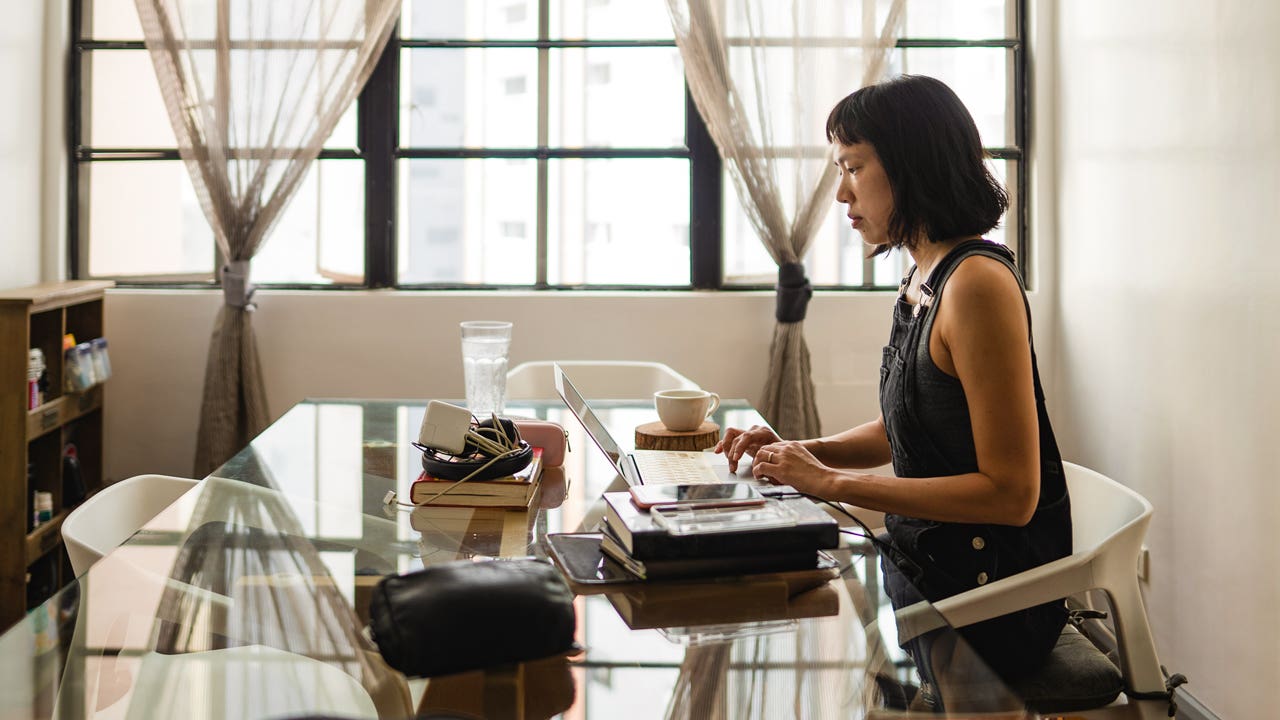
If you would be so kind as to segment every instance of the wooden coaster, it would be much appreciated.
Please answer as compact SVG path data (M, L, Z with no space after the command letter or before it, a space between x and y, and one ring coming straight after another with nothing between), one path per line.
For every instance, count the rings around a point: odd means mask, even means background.
M667 429L661 422L656 421L637 426L635 430L635 448L640 449L686 451L699 451L713 446L719 441L720 429L718 424L708 421L703 422L697 430L685 432L675 432Z

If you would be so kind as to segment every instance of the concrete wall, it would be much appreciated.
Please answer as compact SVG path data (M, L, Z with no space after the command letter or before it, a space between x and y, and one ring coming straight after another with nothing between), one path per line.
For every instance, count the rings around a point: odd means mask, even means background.
M1058 400L1065 453L1143 492L1157 508L1150 534L1151 578L1147 599L1163 663L1191 678L1190 691L1221 717L1262 717L1280 680L1280 534L1275 518L1280 502L1276 366L1280 368L1280 293L1277 284L1280 248L1280 3L1237 2L1075 0L1056 4L1056 73L1036 77L1056 87L1057 282L1059 294Z

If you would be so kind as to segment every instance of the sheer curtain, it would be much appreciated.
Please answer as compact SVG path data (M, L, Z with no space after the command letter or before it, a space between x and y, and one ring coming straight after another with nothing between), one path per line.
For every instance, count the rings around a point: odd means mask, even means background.
M775 329L761 412L783 438L800 439L821 434L802 322L812 292L802 261L816 230L833 200L836 172L826 149L824 126L829 109L843 96L882 77L901 29L905 0L848 0L837 2L810 0L667 0L676 40L682 56L690 92L723 159L750 222L778 269Z
M253 288L249 282L250 264L337 123L359 93L381 53L398 16L401 0L135 0L146 42L183 159L189 171L204 214L213 229L222 264L218 273L225 298L213 330L207 363L195 462L195 476L203 477L245 445L269 420L262 372L252 328Z

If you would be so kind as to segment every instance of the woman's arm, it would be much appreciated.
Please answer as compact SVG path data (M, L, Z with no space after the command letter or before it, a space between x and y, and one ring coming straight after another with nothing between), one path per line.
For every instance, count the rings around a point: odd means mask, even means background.
M1027 321L1020 286L1003 264L993 259L977 257L964 260L951 276L939 306L930 343L931 355L940 369L959 378L967 398L979 471L962 475L926 478L894 478L831 468L819 456L803 443L782 443L761 447L753 466L753 473L819 496L881 511L941 521L1025 525L1034 513L1039 495L1039 443Z
M830 467L856 469L872 468L889 463L892 459L883 417L879 416L874 420L837 434L821 438L802 441L800 444L813 454L818 461Z
M798 441L823 463L832 467L857 468L871 468L887 463L892 459L882 416L875 420L837 434L821 438ZM728 428L713 450L718 453L723 452L728 459L731 471L737 471L737 463L745 453L756 457L761 447L784 442L768 427L754 426L748 429Z

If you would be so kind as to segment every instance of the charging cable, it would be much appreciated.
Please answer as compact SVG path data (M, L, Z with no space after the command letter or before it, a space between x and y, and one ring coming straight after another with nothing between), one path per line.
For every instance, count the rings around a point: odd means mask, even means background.
M465 408L433 400L428 403L417 442L411 444L423 452L424 469L442 479L455 479L448 486L417 503L406 503L398 500L394 490L388 492L384 498L384 504L412 507L427 505L465 483L476 478L485 478L486 471L498 464L516 462L522 454L532 454L529 446L521 440L513 421L500 419L494 412L484 424ZM465 475L457 477L456 472L465 471Z

